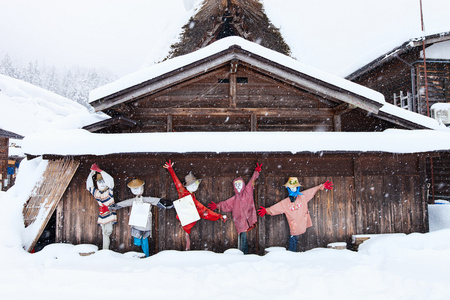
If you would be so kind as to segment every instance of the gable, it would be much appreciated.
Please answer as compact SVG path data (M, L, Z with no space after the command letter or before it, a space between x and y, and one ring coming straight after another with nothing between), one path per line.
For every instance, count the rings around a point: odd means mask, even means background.
M257 71L247 66L236 66L235 72L230 72L230 66L223 66L207 73L150 95L143 96L109 111L110 114L124 115L143 125L138 132L146 132L167 131L167 115L171 120L169 131L252 131L252 122L257 125L257 130L268 131L281 129L288 130L308 131L312 130L333 131L333 115L339 103L327 99L305 90L275 79L271 76Z

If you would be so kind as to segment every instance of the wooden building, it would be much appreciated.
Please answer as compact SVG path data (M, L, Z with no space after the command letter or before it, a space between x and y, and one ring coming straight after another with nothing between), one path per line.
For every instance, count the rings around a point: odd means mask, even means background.
M0 191L6 191L13 183L14 178L10 175L14 174L8 174L8 168L15 168L15 161L9 159L9 138L18 139L23 139L23 136L17 134L6 130L0 129Z
M444 32L410 40L395 48L347 76L347 79L382 93L385 97L386 101L402 108L433 117L431 110L432 105L438 103L450 103L450 56L446 50L450 43L450 32ZM450 171L448 167L450 163L450 153L443 153L429 161L427 176L429 183L432 184L430 191L430 202L434 201L434 197L450 200ZM444 57L441 53L447 53Z
M135 75L133 82L126 78L91 92L91 103L96 109L110 115L111 119L87 126L89 141L81 152L67 145L73 151L65 155L48 150L43 157L51 161L66 160L76 161L65 184L61 184L61 196L54 201L54 211L50 209L46 223L55 214L56 242L101 244L101 230L96 224L98 207L84 185L91 165L95 162L115 178L114 194L118 202L133 196L125 185L134 177L142 178L146 183L144 195L176 199L177 193L169 174L162 166L170 159L175 162L174 170L182 182L189 171L203 180L196 195L201 203L218 202L233 196L232 180L240 175L248 181L257 162L263 164L263 170L257 182L255 193L256 206L269 206L288 196L283 185L289 176L298 176L305 190L328 180L334 181L334 191L319 192L309 205L313 226L301 237L300 250L326 246L330 242L349 241L353 234L426 232L428 228L426 202L425 158L432 153L417 151L402 153L365 149L345 145L337 138L343 132L356 133L370 142L371 135L386 129L430 129L429 124L438 124L426 117L409 119L403 114L396 115L396 107L387 110L381 94L343 79L313 70L286 56L237 37L228 37L190 54L168 60ZM237 246L237 236L230 214L227 223L201 220L194 226L191 236L191 249L221 251ZM183 249L184 233L173 210L166 211L153 208L154 219L151 252ZM258 218L257 227L249 232L250 253L263 254L266 247L285 246L288 238L288 227L284 216ZM140 251L132 242L128 220L129 210L120 210L112 238L111 249L119 252ZM320 144L321 139L333 139L329 147L291 151L290 144L302 144L302 139L309 144ZM114 150L134 137L151 147L143 150L138 143L123 150ZM226 140L232 149L213 150L217 139ZM113 150L101 153L87 149L108 149L108 143ZM46 181L64 177L55 172ZM64 146L59 138L57 143L39 143L47 145ZM178 143L190 144L184 152ZM356 139L345 140L350 144L362 142ZM253 142L258 148L248 150Z

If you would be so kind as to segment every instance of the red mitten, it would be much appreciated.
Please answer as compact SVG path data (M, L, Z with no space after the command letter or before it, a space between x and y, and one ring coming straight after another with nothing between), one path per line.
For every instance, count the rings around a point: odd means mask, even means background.
M102 171L97 164L94 163L91 167L91 170L96 172L100 172L98 173L102 172Z
M99 210L100 214L104 214L108 212L109 212L109 210L108 206L102 204L102 205L99 206Z
M334 186L333 182L332 182L328 180L324 183L324 188L328 190L332 190L333 188L333 184Z
M260 207L258 210L258 214L261 218L262 217L267 214L266 208L265 208L261 206Z
M256 166L255 171L260 172L261 172L262 163L260 164L256 163L257 167Z
M217 208L217 204L216 204L213 202L212 202L208 204L208 208L212 210L215 210Z
M173 163L172 164L171 160L170 160L164 164L163 168L165 168L169 170L172 169Z

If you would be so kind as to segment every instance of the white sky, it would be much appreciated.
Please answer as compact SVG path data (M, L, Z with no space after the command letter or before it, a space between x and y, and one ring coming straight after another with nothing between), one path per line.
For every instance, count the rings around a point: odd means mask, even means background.
M192 8L192 1L174 0L125 1L121 0L62 0L0 0L0 54L2 59L6 52L14 59L21 60L25 63L36 60L52 65L65 66L69 67L76 65L91 67L106 68L119 76L132 72L138 69L153 50L153 45L166 42L168 36L176 36L178 31L187 21L186 9ZM164 41L157 43L163 35Z
M69 66L78 65L88 67L105 68L120 76L137 71L145 63L161 60L167 53L169 47L193 12L193 8L200 0L149 0L145 1L113 0L32 0L0 0L0 59L8 52L14 59L26 63L37 60L50 65ZM413 36L420 34L420 23L419 0L315 0L262 0L269 18L281 31L293 51L293 56L312 66L337 75L348 75L348 69L353 69L400 44ZM450 0L423 0L426 33L450 30L450 19L447 14L450 9Z

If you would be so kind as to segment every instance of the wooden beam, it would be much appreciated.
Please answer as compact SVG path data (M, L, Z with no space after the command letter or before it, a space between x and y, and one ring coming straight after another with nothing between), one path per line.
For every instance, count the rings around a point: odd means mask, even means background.
M352 111L357 108L355 105L350 104L346 103L343 103L339 105L335 107L334 106L335 115L341 115L349 112Z
M298 110L286 108L275 109L265 108L142 108L136 110L134 114L134 118L141 116L165 116L169 114L174 116L177 115L195 115L199 116L218 115L222 115L239 116L255 114L257 115L283 117L301 117L318 116L331 117L335 114L333 108L311 109L300 109Z

